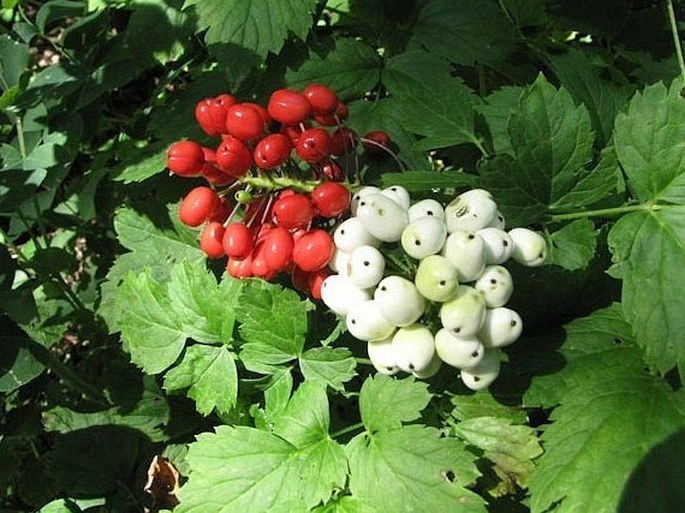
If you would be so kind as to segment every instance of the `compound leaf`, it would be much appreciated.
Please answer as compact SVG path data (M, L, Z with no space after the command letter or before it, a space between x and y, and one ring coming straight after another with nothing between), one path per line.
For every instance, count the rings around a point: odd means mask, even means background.
M349 349L341 347L334 348L328 347L319 347L307 350L300 357L299 362L301 371L306 380L308 380L330 386L334 389L339 390L344 390L344 384L355 376L356 361Z
M551 234L548 246L550 250L548 258L548 263L558 265L569 270L583 269L587 266L594 256L597 242L597 232L592 222L588 218L577 220L568 224Z
M362 386L359 404L362 420L367 430L371 432L379 430L397 428L401 426L403 422L408 422L418 419L422 410L426 407L432 396L428 390L427 384L415 381L412 377L400 380L390 378L381 374L376 374L375 377L368 377Z

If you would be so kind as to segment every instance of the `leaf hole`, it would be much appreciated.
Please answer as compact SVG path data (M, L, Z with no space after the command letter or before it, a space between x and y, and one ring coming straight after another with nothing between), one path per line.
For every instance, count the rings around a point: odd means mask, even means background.
M456 477L455 473L451 470L443 470L441 473L442 476L447 482L452 483L455 481Z

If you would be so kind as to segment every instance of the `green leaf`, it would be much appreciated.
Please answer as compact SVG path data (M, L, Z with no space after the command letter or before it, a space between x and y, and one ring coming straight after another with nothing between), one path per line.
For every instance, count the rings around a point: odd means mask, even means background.
M483 457L494 463L494 472L505 482L500 493L515 492L514 484L522 488L527 488L527 482L534 470L533 460L542 454L542 448L533 428L520 425L513 425L510 419L495 417L479 417L463 421L453 426L453 431L456 436L462 439L469 445L477 447L483 451Z
M3 34L0 38L0 77L3 79L0 82L1 89L5 91L14 86L18 85L22 74L26 71L30 57L28 45L15 41L7 34Z
M311 348L304 352L299 359L300 368L302 373L306 380L329 386L336 390L344 390L344 383L352 379L355 375L356 361L350 351L346 348L341 347L335 348L327 347Z
M566 269L571 270L581 269L587 266L594 256L597 242L597 232L593 224L589 219L585 218L571 222L550 235L548 263L558 265Z
M685 298L682 293L684 284L681 270L685 264L685 206L673 206L660 209L631 213L620 218L610 231L608 241L615 264L611 269L613 276L622 278L622 300L626 317L632 325L638 344L644 349L646 359L661 372L665 372L678 363L681 373L685 372L685 342L682 336L685 320L682 314L685 304Z
M355 497L349 496L342 496L312 510L313 513L377 513L377 510L371 507L371 506Z
M466 187L470 188L476 185L477 179L476 175L467 174L460 170L447 170L443 171L411 171L400 173L386 173L382 175L382 185L386 187L394 185L399 185L404 187L410 192L424 192L431 191L435 189L454 189Z
M328 402L323 388L312 384L302 384L300 394L296 393L286 409L280 428L283 433L297 442L296 446L274 434L248 427L218 426L214 433L201 433L190 447L187 458L191 468L189 479L179 492L180 504L175 510L180 512L211 511L222 513L237 511L248 513L270 511L285 502L290 507L296 505L310 508L329 499L334 488L344 487L347 467L342 447L328 436Z
M51 432L67 433L95 426L104 426L111 425L128 427L137 430L155 442L165 441L169 438L164 429L170 419L170 409L168 404L161 394L146 390L133 407L125 407L116 406L101 411L87 412L76 411L63 406L57 406L43 412L43 421L46 431Z
M451 414L456 420L462 421L478 417L497 417L509 419L515 424L526 424L528 419L526 414L522 409L505 405L499 402L490 394L474 394L470 395L456 395L450 399L454 407Z
M247 370L261 374L272 374L280 371L282 365L295 359L297 356L283 351L277 347L266 343L254 342L248 342L240 346L240 353L239 358Z
M382 83L390 94L403 100L421 89L448 89L455 86L461 86L462 82L451 73L450 64L448 60L431 53L421 50L410 50L394 56L386 62L382 72Z
M596 355L575 372L570 386L565 389L561 404L551 415L552 424L547 426L542 437L546 452L540 459L535 473L529 483L531 509L534 513L546 511L554 504L554 512L587 511L607 513L616 511L628 478L652 448L685 426L685 398L682 393L674 393L663 381L645 372L639 354L612 352Z
M549 205L553 205L576 187L579 180L589 172L583 168L591 159L593 140L590 119L587 109L582 105L576 106L567 91L562 88L557 91L541 74L533 85L526 89L522 95L518 109L509 116L508 129L514 158L504 155L485 161L479 170L483 178L482 185L493 193L501 210L513 225L536 222Z
M295 291L259 280L246 282L241 300L236 306L236 315L241 325L239 329L242 339L247 342L265 344L273 347L284 353L295 357L301 355L304 345L305 335L307 331L307 312L313 309L313 304L308 301L302 301Z
M505 60L513 48L513 32L510 24L502 12L494 2L483 2L476 0L461 0L457 2L446 0L430 0L422 7L410 44L410 48L421 48L462 65L471 66L477 63L495 65Z
M21 88L17 85L14 85L5 90L0 96L0 110L6 109L13 105L21 95L23 92Z
M492 139L493 146L495 153L505 153L514 155L508 131L509 117L516 112L519 104L519 100L524 90L522 86L505 86L490 94L485 98L483 104L476 106L477 110L485 117Z
M627 112L619 114L616 119L614 142L618 159L628 179L628 184L640 201L661 201L679 204L685 203L685 177L683 159L685 155L682 151L685 139L685 101L680 94L683 82L675 80L669 90L661 83L645 88L642 93L637 93L630 102Z
M312 83L322 83L332 88L343 101L353 98L359 98L376 87L380 79L382 60L376 51L366 43L352 38L338 38L326 47L316 48L297 70L288 70L285 78L289 87L300 90Z
M28 383L43 373L44 369L44 365L37 360L30 350L29 345L34 342L24 336L8 334L4 334L0 336L0 347L2 347L0 354L0 392L6 393L10 393Z
M427 406L432 396L428 390L427 384L416 381L411 377L400 380L394 379L378 373L373 377L367 378L362 386L359 402L362 421L369 432L401 427L403 422L408 422L418 419L422 410Z
M208 29L204 39L208 44L217 43L228 43L251 50L264 59L269 52L279 53L290 32L300 39L305 38L312 24L312 15L315 5L314 0L268 0L264 1L246 0L186 0L184 7L195 6L198 17L198 26L200 31Z
M230 411L236 403L238 390L238 379L236 366L232 355L226 347L195 344L187 348L179 364L170 369L164 376L164 389L171 391L187 389L187 395L195 401L197 411L205 416L210 414L215 408L220 413L225 413Z
M136 156L136 162L123 165L123 169L113 178L117 181L121 181L125 184L140 182L161 172L166 169L166 147L160 148L157 144L141 151ZM140 154L146 154L150 156L144 157Z
M453 438L443 438L437 429L416 425L381 431L370 437L365 432L352 439L346 447L350 471L349 486L353 496L381 511L405 512L430 511L450 513L485 512L484 500L464 487L475 481L479 474L473 462L474 456L465 450L461 443Z

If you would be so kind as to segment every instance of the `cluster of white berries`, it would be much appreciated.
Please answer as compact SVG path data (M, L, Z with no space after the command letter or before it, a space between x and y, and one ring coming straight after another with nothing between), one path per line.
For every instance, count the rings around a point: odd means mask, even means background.
M407 190L397 185L383 189L367 185L353 195L351 207L352 216L338 225L334 232L335 252L329 265L335 273L324 280L321 291L322 300L334 312L345 317L348 330L355 338L368 342L368 356L378 372L391 375L403 370L423 379L435 375L443 362L461 370L461 379L468 388L478 390L488 387L498 376L500 367L499 348L513 343L521 334L522 322L519 314L505 306L513 291L512 276L503 264L510 258L526 266L542 265L546 257L546 242L539 233L523 228L504 231L505 222L490 193L482 189L474 189L460 194L445 207L433 199L425 199L412 204ZM383 253L392 243L400 243L404 252L419 263L412 280L386 272L386 259ZM429 301L438 303L441 328L435 334L421 322Z

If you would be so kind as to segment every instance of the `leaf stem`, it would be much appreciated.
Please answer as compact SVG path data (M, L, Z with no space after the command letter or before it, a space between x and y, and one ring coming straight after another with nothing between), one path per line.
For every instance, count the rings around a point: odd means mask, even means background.
M682 46L680 41L674 9L672 0L667 0L666 2L671 32L673 37L676 54L683 80L685 80L685 61L683 57Z
M367 365L373 365L373 364L370 359L361 357L356 357L355 360L358 364Z
M364 427L364 426L363 422L358 422L358 423L348 426L337 431L331 434L330 437L335 439L343 435L360 429Z
M637 205L624 205L624 206L590 210L559 214L553 214L548 217L549 222L555 222L594 217L612 217L623 214L633 212L644 210L660 210L662 205L652 204L639 204Z
M27 159L27 150L23 127L23 121L20 115L17 114L15 124L16 124L18 144L19 144L19 149L23 160Z

